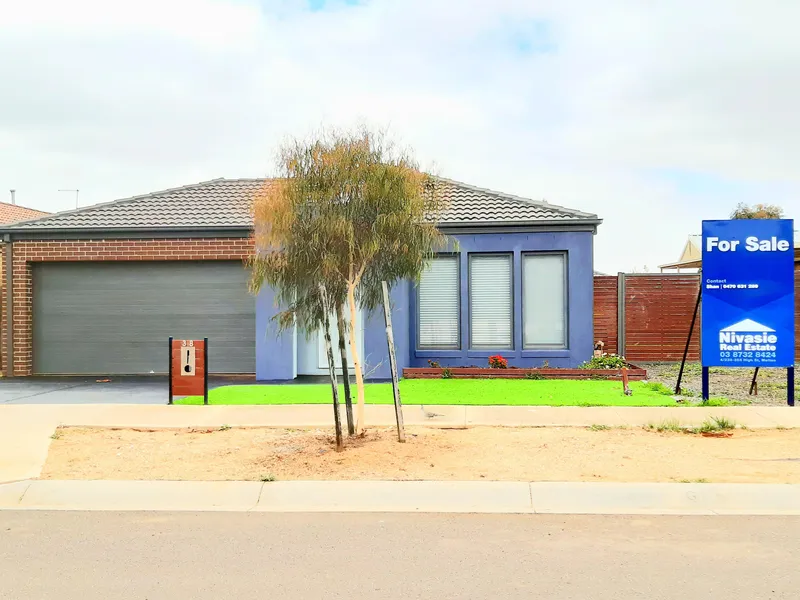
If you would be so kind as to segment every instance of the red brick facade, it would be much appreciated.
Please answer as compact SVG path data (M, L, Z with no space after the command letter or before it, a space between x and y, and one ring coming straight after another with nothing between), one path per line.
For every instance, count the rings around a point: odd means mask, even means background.
M32 293L32 263L42 262L107 261L176 261L199 260L244 260L252 254L253 240L248 238L187 238L181 239L109 239L30 241L14 241L13 246L13 322L14 357L13 374L20 376L30 375L32 370ZM7 353L8 320L6 312L6 272L8 245L3 251L2 286L0 310L2 314L2 347L0 351L2 358L2 372L8 376Z

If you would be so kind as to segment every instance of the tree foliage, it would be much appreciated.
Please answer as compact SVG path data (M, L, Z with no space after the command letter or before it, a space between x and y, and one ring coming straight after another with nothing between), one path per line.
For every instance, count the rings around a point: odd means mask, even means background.
M730 219L780 219L784 217L784 212L782 208L776 205L758 203L751 206L741 202L732 213Z
M363 429L363 367L355 342L359 306L371 311L382 302L381 281L392 283L402 279L417 279L435 250L445 245L445 238L435 226L447 202L445 195L437 191L437 180L421 171L412 154L391 142L385 134L359 128L352 131L327 130L307 140L294 139L283 145L278 154L278 177L263 189L254 202L256 252L252 265L252 287L255 291L268 284L275 290L277 303L287 308L275 316L282 329L296 324L309 334L317 329L324 319L319 283L325 285L327 306L336 306L347 302L350 315L349 341L358 388L359 409L358 428Z

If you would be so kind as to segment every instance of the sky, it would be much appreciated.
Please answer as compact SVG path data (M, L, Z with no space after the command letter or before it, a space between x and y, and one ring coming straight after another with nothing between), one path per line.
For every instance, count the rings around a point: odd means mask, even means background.
M74 209L76 188L81 206L222 177L257 177L273 175L277 147L292 136L305 136L323 126L367 125L387 130L394 139L413 149L422 165L440 175L479 186L598 214L604 220L595 239L595 269L605 272L658 270L658 265L677 260L689 234L699 234L701 219L726 218L738 202L767 202L782 205L788 217L800 220L800 41L800 3L795 0L379 0L30 0L0 0L0 201L14 188L18 204L47 211Z

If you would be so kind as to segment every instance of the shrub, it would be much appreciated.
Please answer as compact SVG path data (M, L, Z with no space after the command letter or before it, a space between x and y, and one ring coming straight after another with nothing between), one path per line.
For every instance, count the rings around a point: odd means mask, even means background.
M452 373L450 369L446 367L442 370L442 376L441 374L442 379L449 379L452 377Z
M627 366L627 364L624 358L615 354L611 354L603 353L602 355L593 357L581 365L581 369L620 369Z
M427 361L431 368L440 368L440 364L438 362L430 360Z
M543 380L544 376L539 372L535 370L528 370L525 375L526 379L533 380Z
M489 356L488 363L490 368L497 369L508 369L508 361L503 357L499 355Z

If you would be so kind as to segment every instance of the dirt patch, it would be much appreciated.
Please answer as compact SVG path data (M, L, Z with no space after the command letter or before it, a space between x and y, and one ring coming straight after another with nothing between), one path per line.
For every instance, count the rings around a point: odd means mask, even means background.
M715 368L710 368L710 384L711 398L726 398L733 401L757 405L785 406L787 401L787 381L785 369L761 369L758 378L758 394L754 396L749 395L754 369L736 368ZM661 383L674 391L680 367L680 363L651 363L639 365L647 370L649 381ZM682 381L682 390L686 398L691 402L700 402L702 393L701 366L695 362L686 365ZM796 383L796 396L800 391L800 378Z
M317 429L151 430L66 428L53 440L41 479L273 480L475 480L668 482L690 481L800 483L800 430L735 431L731 438L713 438L683 433L660 433L636 429L595 430L579 428L504 428L480 427L457 430L408 428L409 441L399 445L391 429L369 430L363 439L350 439L345 452L335 452L329 432Z

